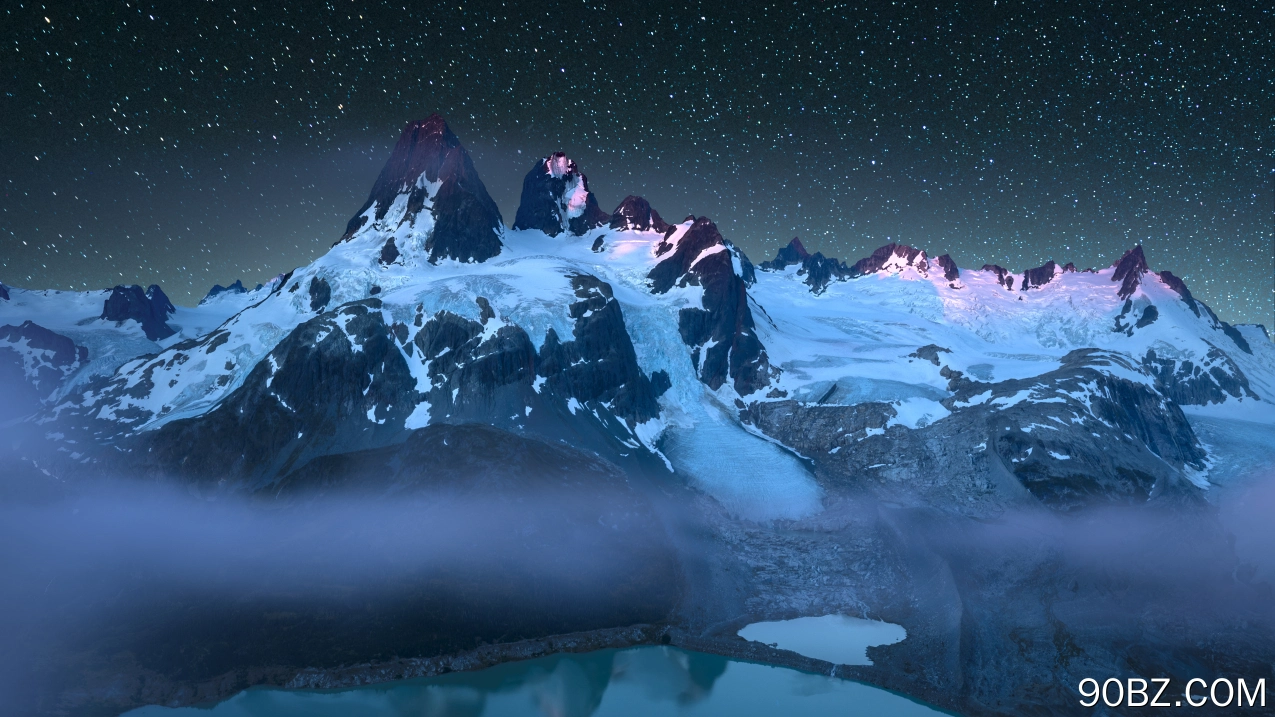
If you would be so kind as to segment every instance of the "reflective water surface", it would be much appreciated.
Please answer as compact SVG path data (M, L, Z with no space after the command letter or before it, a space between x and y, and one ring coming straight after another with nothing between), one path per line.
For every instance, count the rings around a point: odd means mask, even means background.
M901 625L840 615L827 615L818 617L805 617L782 621L753 623L738 631L743 638L771 645L809 657L844 665L872 665L866 653L866 647L894 644L906 638L907 632Z
M164 708L151 706L126 713L131 717L346 717L350 716L479 717L538 715L553 717L680 715L726 716L797 715L849 717L876 715L903 717L945 714L890 692L854 682L667 647L642 647L560 655L500 665L485 670L336 691L249 690L213 707Z

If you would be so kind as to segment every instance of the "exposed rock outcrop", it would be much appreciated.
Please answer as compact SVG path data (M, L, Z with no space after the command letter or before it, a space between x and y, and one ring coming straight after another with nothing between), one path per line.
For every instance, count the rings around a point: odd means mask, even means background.
M794 237L788 244L778 250L773 260L762 262L759 268L769 271L778 271L795 264L801 264L811 257L798 237Z
M1003 286L1007 289L1012 290L1014 286L1015 278L1013 274L1006 269L997 265L985 264L981 270L993 272L997 279L997 283Z
M863 276L885 270L900 269L906 267L911 267L922 273L926 273L930 267L925 251L905 245L890 243L875 250L870 256L860 260L850 267L852 277Z
M209 291L204 298L200 300L200 304L204 304L211 299L224 294L246 294L248 290L243 286L242 281L238 279L229 286L223 286L219 284L215 284ZM256 289L260 289L262 285L258 284Z
M916 501L920 495L929 506L946 504L960 496L960 510L995 511L1029 497L1061 511L1110 502L1135 504L1156 497L1196 502L1200 493L1185 476L1204 467L1205 453L1178 405L1150 385L1120 377L1111 372L1143 374L1141 368L1117 354L1088 349L1070 352L1058 369L1035 378L988 383L973 381L945 367L952 396L942 402L951 415L913 429L901 424L898 404L874 401L850 406L804 404L793 400L751 403L740 417L813 461L817 476L833 485L865 487L883 499ZM925 353L939 359L940 348Z
M814 294L821 294L833 280L844 280L851 276L851 271L844 263L834 258L829 258L818 252L812 255L808 253L798 238L794 238L788 245L780 249L773 260L762 263L760 269L771 271L778 271L795 264L801 266L796 273L800 276L805 276L805 282Z
M1185 284L1183 280L1166 270L1158 273L1157 275L1165 285L1174 290L1197 317L1206 318L1216 328L1222 331L1234 342L1236 346L1246 353L1252 354L1252 348L1240 332L1232 325L1218 318L1211 308L1195 299Z
M441 117L435 114L426 119L407 124L377 180L367 200L350 221L341 241L348 240L370 223L382 222L397 200L405 202L404 211L394 227L382 227L391 232L403 224L414 224L419 213L427 209L433 214L433 225L423 246L433 264L445 258L468 262L488 260L500 252L503 221L497 207L480 179L466 150Z
M611 215L609 226L613 229L621 230L644 231L650 230L666 234L672 228L644 198L639 196L629 195L619 204Z
M1140 285L1143 277L1148 271L1148 266L1140 244L1129 250L1114 264L1115 270L1112 277L1112 281L1122 283L1117 295L1122 299L1128 299L1137 289Z
M666 256L648 274L653 294L665 293L675 286L702 286L701 308L691 307L680 309L679 328L682 339L692 350L692 361L702 382L715 390L730 379L739 395L747 395L768 384L771 370L764 348L756 334L744 279L734 269L733 260L738 258L738 251L723 239L716 226L709 219L701 217L674 243L666 240L657 246L656 256Z
M133 320L139 323L148 339L156 341L172 336L176 332L166 324L168 317L177 310L158 285L152 285L144 291L138 285L126 286L113 287L111 295L104 302L101 319L118 322Z
M1038 288L1047 284L1053 280L1057 271L1057 266L1054 261L1050 260L1040 267L1026 270L1023 274L1021 289L1025 291L1029 289Z
M596 227L607 224L611 219L599 206L596 198L589 189L587 178L564 153L558 152L539 160L525 177L519 206L513 229L538 229L550 236L556 236L565 231L578 236Z
M570 278L578 300L568 308L575 323L571 340L563 341L550 328L539 352L524 329L501 319L488 299L478 297L479 321L442 310L427 319L418 313L414 327L387 319L378 298L356 301L319 314L290 333L218 407L196 418L176 420L139 437L148 467L199 484L228 478L232 489L255 489L321 455L374 448L398 441L405 432L426 424L476 422L557 440L610 457L658 463L635 435L638 425L659 417L658 395L669 387L669 377L661 372L649 377L640 370L620 307L607 284L587 274ZM135 384L120 383L106 390L146 396L155 388L144 366ZM172 361L213 353L220 344L191 342Z
M1205 405L1225 402L1229 397L1240 398L1255 398L1256 394L1251 390L1248 379L1240 368L1221 350L1213 346L1199 364L1189 359L1176 358L1152 348L1148 350L1142 361L1143 370L1155 377L1157 389L1180 405Z
M951 282L959 278L960 274L959 269L950 255L944 254L936 259L936 263L944 272L944 279Z
M0 407L0 421L32 413L61 386L64 380L87 363L89 355L86 347L78 346L69 338L49 330L30 321L26 321L19 326L7 325L0 326Z

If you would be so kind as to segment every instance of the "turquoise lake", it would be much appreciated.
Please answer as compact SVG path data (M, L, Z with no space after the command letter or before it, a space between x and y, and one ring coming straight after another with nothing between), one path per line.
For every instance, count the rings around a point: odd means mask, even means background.
M667 647L654 646L559 655L500 665L479 671L395 682L335 691L292 691L276 689L250 689L214 706L174 708L146 707L126 713L130 717L486 717L512 716L585 717L687 715L744 717L753 715L874 716L910 717L947 714L890 692L851 681Z

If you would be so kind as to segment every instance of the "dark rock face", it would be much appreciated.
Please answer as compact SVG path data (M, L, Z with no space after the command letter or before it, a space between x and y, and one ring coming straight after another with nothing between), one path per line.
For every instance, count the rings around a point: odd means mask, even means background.
M176 332L165 324L168 316L177 311L158 285L152 285L144 291L139 285L128 286L116 286L104 303L103 311L100 318L110 321L122 322L131 319L139 323L148 339L155 341L171 336Z
M794 237L787 245L778 250L775 259L761 263L760 268L767 271L778 271L795 264L801 264L811 257L798 237Z
M1257 331L1260 331L1263 336L1269 341L1270 339L1270 335L1264 324L1239 324L1236 328L1251 328Z
M447 258L464 262L483 261L497 255L501 250L500 233L503 223L498 208L478 176L468 153L440 116L432 115L426 119L408 124L376 181L366 202L350 221L341 241L347 240L368 223L367 211L375 206L372 222L380 222L399 195L408 195L407 211L402 221L412 223L430 199L425 183L441 183L432 200L434 227L425 245L431 263Z
M735 245L729 240L724 239L729 251L739 261L740 267L740 276L747 286L753 286L756 282L756 268L743 250Z
M88 351L85 347L75 345L71 339L40 326L29 320L17 327L10 325L0 326L0 342L15 344L25 341L30 348L47 354L46 363L51 367L63 368L88 361Z
M400 253L393 237L387 240L383 246L378 260L380 264L387 266L398 260Z
M944 272L944 279L951 282L959 278L960 274L959 269L950 255L944 254L936 259L936 263Z
M791 265L797 264L801 267L796 274L806 277L805 282L814 294L821 294L833 280L845 280L851 276L851 270L842 262L834 258L828 258L818 251L813 255L809 254L798 238L794 238L790 243L778 251L774 260L763 262L760 269L770 271L779 271Z
M1252 354L1252 350L1247 341L1240 332L1227 322L1218 319L1212 311L1205 306L1209 314L1216 322L1218 326L1240 349L1246 353Z
M919 348L908 357L917 358L928 361L937 366L941 366L940 353L951 353L951 350L934 344L930 344Z
M564 231L579 236L596 227L607 224L611 219L599 206L595 196L588 189L587 178L564 153L558 152L539 160L525 177L520 203L513 229L538 229L550 236L556 236ZM582 192L584 205L573 210L579 213L572 217L571 201L579 201Z
M223 286L216 283L201 301L201 304L210 299L223 294L242 294L247 292L247 289L243 286L242 281L237 279L235 282L228 286Z
M1142 277L1149 271L1141 245L1136 245L1133 249L1129 250L1113 265L1116 269L1112 277L1112 281L1122 283L1118 293L1120 299L1128 299L1140 285Z
M1195 300L1183 281L1168 271L1162 271L1157 274L1166 286L1174 290L1188 306L1197 317L1206 318L1212 324L1214 328L1220 330L1239 348L1246 353L1252 354L1251 347L1241 333L1230 324L1218 318L1211 308L1202 302Z
M1139 300L1136 309L1134 302L1130 299L1126 299L1121 311L1114 319L1113 332L1122 333L1132 337L1136 329L1143 328L1155 322L1159 315L1159 311L1155 306Z
M1197 317L1201 316L1201 312L1191 293L1182 280L1167 270L1158 273L1157 275L1163 282L1167 286L1176 292Z
M807 277L805 282L814 294L821 294L833 280L844 280L852 274L845 264L834 258L824 257L820 252L816 253L805 260L799 274L804 272Z
M29 321L18 326L6 325L0 326L0 406L4 407L0 415L0 421L35 412L42 402L55 392L66 378L73 374L89 360L87 347L78 346L69 338Z
M997 278L997 283L1012 291L1015 281L1015 277L1006 269L997 265L984 265L981 270L993 272Z
M1033 288L1037 288L1050 282L1054 278L1056 267L1055 261L1050 260L1040 267L1026 270L1023 275L1021 290L1027 290Z
M323 310L331 300L331 286L326 280L318 277L312 278L308 289L310 297L310 309L317 312Z
M906 265L911 266L924 273L928 271L929 265L924 251L905 245L891 243L877 249L868 257L860 260L851 267L851 275L855 277L868 275L880 271L895 257L901 258Z
M1228 397L1255 397L1247 378L1240 368L1220 349L1212 347L1200 366L1189 360L1181 360L1159 355L1151 348L1142 359L1142 368L1155 378L1157 390L1181 405L1202 405L1225 402Z
M767 385L771 371L765 350L757 336L743 278L734 273L731 248L708 218L698 218L675 245L666 240L656 247L657 256L668 255L648 273L653 293L664 293L675 286L697 285L703 287L702 308L683 308L679 314L679 330L684 342L692 349L691 357L701 381L715 390L730 379L739 395L747 395Z
M10 295L7 288L4 284L0 283L0 300L10 300Z
M493 332L487 322L475 322L442 311L428 320L413 341L423 362L428 362L430 388L425 397L430 406L430 423L481 422L590 450L619 462L656 466L657 459L634 439L633 428L659 415L657 396L669 387L668 375L657 373L649 378L641 372L618 302L612 296L610 286L589 274L570 277L578 300L569 307L574 323L572 340L563 341L551 328L538 352L520 326L504 325Z
M501 322L489 300L479 296L480 321L441 311L427 319L418 312L413 328L401 323L387 324L376 298L353 302L320 314L297 328L273 350L220 406L197 418L174 421L139 437L146 468L201 485L226 477L232 490L256 489L322 455L373 448L399 441L414 425L478 423L568 443L619 460L653 463L657 458L635 440L634 428L659 415L658 394L669 387L668 375L647 376L641 372L619 305L607 284L588 274L570 277L579 300L569 307L575 322L572 339L564 342L550 329L539 352L521 327ZM189 354L211 354L219 345L213 335L208 346L194 342L173 360L187 361ZM144 396L154 387L144 370L142 380L112 390L133 390Z
M1155 322L1158 317L1158 311L1154 305L1151 305L1146 307L1142 315L1135 324L1135 328L1143 328Z
M255 487L318 456L386 443L401 432L405 420L417 405L416 383L393 329L384 323L378 299L366 299L320 315L299 326L250 372L243 384L216 408L199 417L174 421L138 437L148 464L161 473L198 485L210 486L225 478L236 489Z
M1123 370L1142 371L1119 355L1088 349L1070 352L1059 369L1031 379L986 383L972 381L945 367L952 396L942 402L953 414L913 430L889 423L898 413L891 403L869 403L847 406L805 404L790 400L752 403L740 416L766 434L813 460L817 478L831 486L862 485L884 499L943 505L957 497L976 513L984 503L992 511L1021 500L1035 500L1061 511L1110 502L1136 504L1156 497L1195 501L1199 492L1183 478L1183 471L1203 469L1206 456L1178 404L1147 385L1116 377L1102 368L1118 363Z
M626 328L619 303L614 299L609 285L590 275L575 275L570 278L579 301L571 304L570 313L576 322L573 341L561 343L552 328L547 334L544 346L540 350L537 374L547 379L546 386L555 395L574 398L587 405L591 403L605 404L618 416L626 420L631 428L659 415L658 393L652 382L638 367L636 354Z
M665 233L670 229L671 225L664 221L659 214L644 198L639 196L629 195L617 206L611 216L609 225L612 229L623 230L646 231L650 230Z

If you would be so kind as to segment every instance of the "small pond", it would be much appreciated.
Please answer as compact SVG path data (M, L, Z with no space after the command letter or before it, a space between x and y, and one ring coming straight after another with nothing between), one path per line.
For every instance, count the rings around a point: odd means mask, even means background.
M767 644L812 658L845 665L872 665L866 653L866 647L894 644L906 638L906 630L901 626L889 623L839 615L828 615L819 617L805 617L782 621L753 623L737 632L742 638Z

